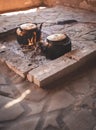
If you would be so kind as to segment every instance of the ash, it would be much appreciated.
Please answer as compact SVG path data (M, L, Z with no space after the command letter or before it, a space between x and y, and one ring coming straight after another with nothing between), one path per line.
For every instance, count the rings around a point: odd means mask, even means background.
M46 63L50 61L51 60L47 59L46 58L41 52L40 47L39 49L38 44L35 50L33 46L27 46L29 45L23 46L19 45L19 43L17 42L15 34L11 35L8 35L5 40L5 38L4 38L1 40L0 45L2 48L4 45L4 49L2 51L0 48L0 53L3 53L4 56L4 54L7 55L8 58L6 59L14 59L15 57L16 55L16 57L19 56L20 58L21 60L21 58L26 60L27 62L28 60L28 66L31 66L33 63L34 67L38 67L38 66Z

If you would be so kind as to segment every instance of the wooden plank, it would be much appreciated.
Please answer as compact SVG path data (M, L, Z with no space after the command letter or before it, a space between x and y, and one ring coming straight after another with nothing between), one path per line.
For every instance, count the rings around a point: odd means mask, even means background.
M43 65L33 70L28 73L27 77L30 82L33 82L40 87L44 86L50 83L51 82L56 80L61 77L66 75L76 69L82 65L90 59L95 56L96 56L96 45L92 46L89 46L85 48L76 50L74 50L59 58L45 65Z
M20 75L21 77L25 78L28 72L34 68L38 66L39 65L37 65L34 63L31 64L30 60L27 58L23 56L23 57L13 52L6 49L4 51L3 49L0 53L0 60L1 62L5 62L11 70L12 70L16 73Z

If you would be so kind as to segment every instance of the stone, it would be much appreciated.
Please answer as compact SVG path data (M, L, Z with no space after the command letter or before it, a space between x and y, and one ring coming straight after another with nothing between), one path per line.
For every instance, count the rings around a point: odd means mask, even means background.
M96 102L95 98L93 98L90 96L89 96L84 99L83 100L81 106L82 108L84 105L88 105L86 106L90 109L96 109Z
M28 103L27 106L29 110L30 110L26 116L28 117L33 115L36 114L41 113L43 109L45 102L46 101L33 102L32 100L31 103Z
M5 124L0 123L0 130L7 130L7 126L3 125Z
M13 120L20 116L24 111L23 107L21 106L19 102L15 99L10 98L2 96L0 96L0 121L6 121Z
M7 83L5 78L3 74L0 74L0 85L6 85Z
M48 91L45 90L37 87L36 89L36 87L31 85L31 82L30 84L30 88L31 86L30 91L32 92L28 95L26 97L27 100L30 100L34 102L39 102L45 100L48 95Z
M13 97L14 97L14 92L13 94L12 88L7 85L1 85L0 88L0 94L10 97L8 96Z
M7 129L8 130L18 130L16 129L21 130L35 130L37 123L38 123L39 117L34 117L34 120L33 118L29 118L22 121L19 121L18 124L12 125L13 126Z
M20 96L20 94L18 90L16 89L15 85L11 84L7 84L9 85L1 85L0 88L0 94L3 96L14 98L15 98L19 96Z
M48 108L48 112L50 111L59 110L57 109L62 109L63 107L63 109L69 106L74 103L75 99L71 94L64 90L60 90L62 91L59 91L52 95L52 96L49 103Z
M3 128L5 126L1 124L0 123L0 128Z
M63 119L66 124L69 128L69 129L74 130L78 130L76 129L81 130L91 130L94 126L96 123L96 119L93 117L91 112L85 109L84 111L84 109L80 111L74 111L70 113L65 117Z
M17 84L21 84L20 83L25 81L26 80L17 74L15 73L11 75L11 82L17 85ZM13 71L12 70L12 72L13 72Z
M77 80L72 84L70 86L73 92L74 91L75 93L87 95L91 92L89 82L87 78L88 77L81 78L83 77L80 78Z
M96 130L96 126L92 129L95 130Z
M18 90L20 94L21 94L27 90L30 90L30 91L31 92L31 90L29 89L32 89L30 88L34 85L29 83L31 82L29 82L25 80L15 85L17 90Z
M50 113L52 114L47 114L45 119L44 122L43 128L46 128L51 125L58 128L58 124L56 120L58 116L58 113Z

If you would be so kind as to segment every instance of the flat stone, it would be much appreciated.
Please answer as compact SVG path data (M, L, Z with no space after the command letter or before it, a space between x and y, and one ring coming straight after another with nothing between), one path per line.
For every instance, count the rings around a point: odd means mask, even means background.
M0 84L3 85L7 83L5 77L4 79L4 75L2 74L0 74Z
M45 100L48 95L48 91L44 90L45 89L37 88L38 89L34 88L36 86L32 87L31 83L32 84L31 82L30 85L31 89L30 87L30 89L31 93L27 96L26 97L27 100L30 100L34 102L37 102Z
M86 78L88 77L81 78L83 77L80 78L74 82L74 83L70 85L70 87L72 90L73 91L79 94L81 94L88 95L91 91L88 79Z
M66 124L69 128L69 129L74 130L91 130L94 126L96 123L96 119L93 117L91 112L87 110L82 110L80 111L74 111L71 113L70 113L65 117L63 119Z
M58 113L53 113L46 115L46 117L44 123L43 128L46 128L44 130L49 126L53 126L58 128L58 124L56 120L58 116Z
M59 58L50 62L47 64L41 66L35 69L34 69L28 73L27 77L30 82L34 82L37 85L41 87L41 86L45 86L46 85L54 80L54 81L59 78L66 75L70 72L71 74L71 72L85 63L93 57L95 57L96 55L96 45L92 46L88 46L82 49L80 49L74 50Z
M0 124L0 128L1 128L5 125L2 124Z
M11 82L15 84L19 84L25 81L25 79L20 76L12 71L14 73L12 74L11 75Z
M0 95L8 97L15 98L19 96L20 96L20 94L18 90L16 89L15 85L11 84L7 84L9 85L1 85L0 88Z
M35 130L37 124L39 119L39 117L35 117L33 118L35 119L31 118L18 122L18 125L16 124L6 130L18 130L16 129L21 130Z
M87 105L88 108L91 109L96 109L96 102L95 98L92 98L92 96L89 96L85 98L82 102L81 107L84 107L82 106Z
M93 75L96 75L96 69L93 69L95 70L91 72L88 77L89 77L90 85L93 86L93 83L95 87L96 85L96 76Z
M96 130L96 126L92 129L95 130Z
M37 114L41 112L42 112L45 102L45 101L34 102L32 100L30 104L29 103L27 104L29 109L30 110L26 116L31 116L35 114Z
M8 128L3 124L1 122L0 126L0 130L5 130L5 128Z
M73 96L66 91L64 90L60 91L59 91L52 95L52 99L51 97L50 102L48 106L48 112L51 111L57 110L60 109L65 108L69 106L74 103L75 99Z
M7 121L16 119L17 117L21 115L24 111L23 107L19 104L21 103L16 102L16 98L14 101L13 99L2 96L0 96L0 121Z
M7 96L14 97L14 94L12 90L11 86L5 85L1 85L0 88L0 94L2 94L3 96L3 94Z
M31 87L33 87L33 84L30 84L30 82L28 82L25 80L15 85L17 90L18 90L20 94L21 94L27 90L29 90L31 93Z

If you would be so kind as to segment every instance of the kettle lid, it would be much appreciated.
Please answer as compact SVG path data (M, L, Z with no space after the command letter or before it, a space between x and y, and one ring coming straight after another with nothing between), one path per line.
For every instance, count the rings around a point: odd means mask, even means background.
M66 35L64 34L54 34L49 36L48 35L47 40L52 41L61 41L65 39L66 37Z
M29 23L25 23L21 25L20 24L20 28L23 30L27 30L36 29L37 28L36 24Z

